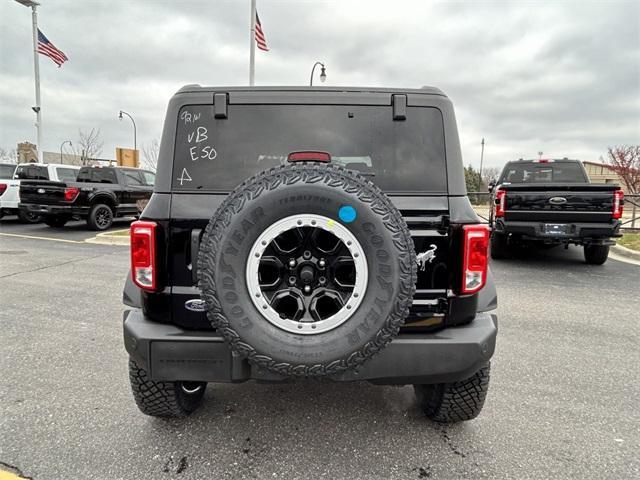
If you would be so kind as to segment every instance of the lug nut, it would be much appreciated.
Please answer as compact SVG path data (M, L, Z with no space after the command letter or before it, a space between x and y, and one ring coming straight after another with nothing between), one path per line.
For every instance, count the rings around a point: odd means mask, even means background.
M326 263L324 259L320 259L318 264L320 268L324 268L326 264Z
M289 266L290 268L294 268L296 266L296 262L293 258L289 260Z
M305 293L310 293L311 291L311 287L309 285L305 285L304 290Z
M306 260L307 259L311 258L311 252L309 251L304 251L303 256Z
M322 276L318 278L319 283L321 284L325 284L326 282L326 278L323 276Z
M294 276L290 276L289 278L289 282L292 286L293 285L296 283L296 277Z

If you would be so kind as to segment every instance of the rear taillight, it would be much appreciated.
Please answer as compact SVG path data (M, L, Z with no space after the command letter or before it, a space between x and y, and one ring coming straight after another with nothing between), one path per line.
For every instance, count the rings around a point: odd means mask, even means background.
M490 231L488 225L464 225L463 230L463 267L461 293L466 294L474 293L482 289L486 282L488 263L488 251Z
M136 221L131 224L130 231L131 269L133 282L142 289L150 291L156 290L157 284L156 279L157 275L156 262L156 229L157 225L155 222L141 221Z
M4 193L7 189L7 184L1 183L0 184L0 196L4 194Z
M506 200L506 191L498 189L496 192L495 203L496 206L495 211L495 217L504 217L505 212Z
M79 188L73 187L66 187L64 191L64 197L65 201L69 202L73 202L77 197L79 193Z
M612 215L613 219L621 219L623 212L624 194L622 190L615 190L614 193L614 199L613 204Z
M306 161L313 161L318 162L327 163L331 162L331 156L328 152L318 151L298 151L289 153L288 158L287 158L289 162Z

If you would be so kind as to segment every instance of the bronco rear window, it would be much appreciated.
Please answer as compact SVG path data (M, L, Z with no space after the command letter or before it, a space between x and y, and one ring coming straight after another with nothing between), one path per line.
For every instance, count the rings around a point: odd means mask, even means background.
M332 162L359 171L387 192L420 192L447 193L444 130L441 112L437 108L423 107L407 107L406 120L393 121L391 106L307 105L228 105L228 118L214 119L213 106L184 106L179 114L172 185L175 191L228 191L258 172L286 163L288 154L295 151L325 151L331 154Z

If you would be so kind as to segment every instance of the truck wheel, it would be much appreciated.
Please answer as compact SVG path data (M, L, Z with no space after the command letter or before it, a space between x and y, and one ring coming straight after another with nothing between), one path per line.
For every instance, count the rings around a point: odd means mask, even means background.
M108 229L112 225L114 216L113 211L110 206L103 204L94 204L91 209L89 215L87 219L87 225L93 230L101 231Z
M483 407L488 390L490 375L490 362L471 377L460 381L448 383L428 385L414 385L414 389L419 406L427 417L437 422L448 423L455 423L470 420L478 416Z
M257 175L237 187L216 211L206 228L198 259L199 283L210 322L227 340L231 349L259 368L288 377L311 377L326 376L357 367L380 351L396 336L408 313L415 289L417 269L414 247L407 225L399 212L379 188L355 172L334 165L298 163L272 169Z
M183 417L189 415L201 405L203 397L207 384L203 382L157 382L150 380L146 371L138 366L133 359L129 359L129 377L134 399L141 412L147 415L161 417Z
M42 216L32 212L26 212L22 210L19 210L17 215L20 222L29 224L33 224L38 223L42 221Z
M44 223L50 227L57 228L65 227L63 226L68 222L68 218L63 216L55 215L49 215L44 217Z
M608 258L609 250L610 249L609 245L600 245L593 244L589 245L584 245L584 254L585 260L587 264L600 265L604 264Z
M509 249L507 241L507 234L499 233L494 231L491 235L490 240L490 250L492 259L503 259L507 257Z

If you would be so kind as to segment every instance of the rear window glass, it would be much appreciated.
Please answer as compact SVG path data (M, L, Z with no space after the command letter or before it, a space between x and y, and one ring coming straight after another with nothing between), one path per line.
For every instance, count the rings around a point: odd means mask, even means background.
M438 109L425 107L408 107L405 121L393 121L391 107L380 106L312 105L229 105L227 119L215 119L212 106L185 106L179 114L173 176L173 190L231 190L247 178L263 170L286 163L289 152L310 150L330 152L333 162L361 172L387 192L446 192L446 169L442 115Z
M20 179L37 180L49 180L48 170L46 166L39 166L31 164L25 165L19 165L16 169L14 178Z
M63 182L67 182L68 181L72 182L76 180L78 172L78 169L67 168L63 167L57 167L56 172L59 180Z
M507 164L501 177L499 183L552 183L556 182L569 183L587 183L588 181L579 163L573 162L554 162L544 163L522 162Z
M0 178L5 179L11 179L13 176L14 172L16 168L16 165L0 165Z
M78 174L77 181L80 182L106 183L111 184L117 184L117 178L114 169L90 168L81 168Z

